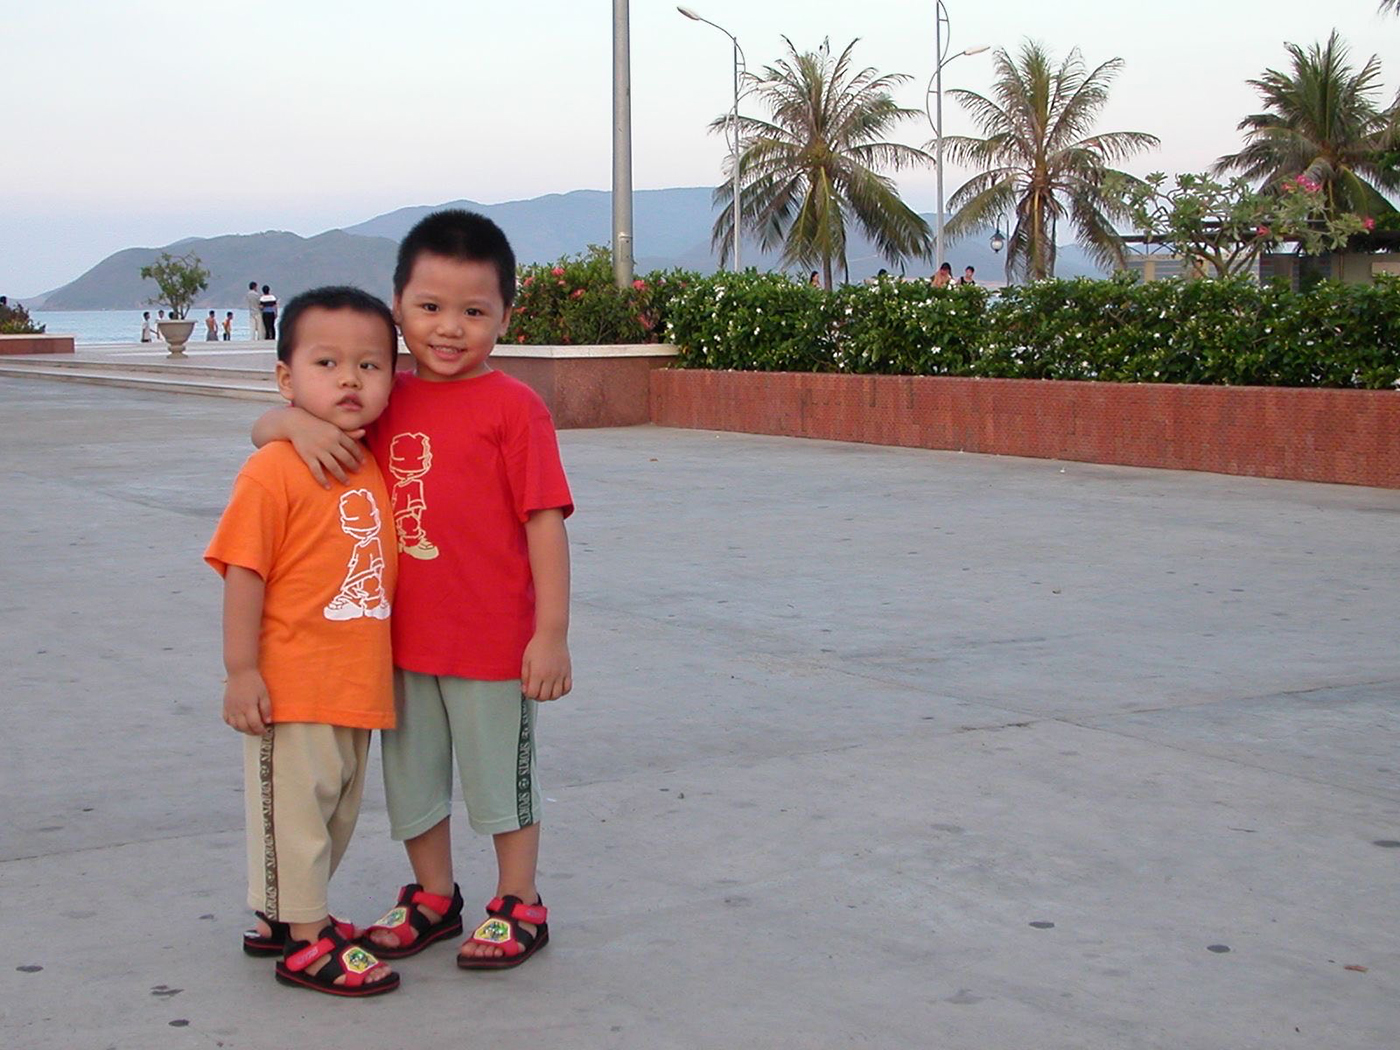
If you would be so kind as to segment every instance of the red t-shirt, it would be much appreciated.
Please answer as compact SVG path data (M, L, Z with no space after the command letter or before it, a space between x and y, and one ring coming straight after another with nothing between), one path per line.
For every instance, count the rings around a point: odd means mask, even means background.
M524 526L532 512L558 508L568 515L574 510L550 414L540 397L525 384L494 370L476 378L442 382L425 381L404 372L397 375L387 411L370 427L367 438L389 487L399 551L399 580L392 623L394 663L419 673L498 681L519 678L524 649L535 630L534 592Z

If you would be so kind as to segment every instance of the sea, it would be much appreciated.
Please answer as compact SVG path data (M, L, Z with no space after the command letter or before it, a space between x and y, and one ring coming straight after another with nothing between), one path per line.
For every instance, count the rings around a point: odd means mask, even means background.
M46 325L46 335L74 335L77 346L139 342L142 328L142 309L122 310L52 311L31 310L30 314L35 323ZM222 319L230 309L234 315L232 337L233 341L247 341L250 336L246 306L220 308L216 310L222 336ZM203 320L207 315L208 307L190 312L196 323L191 342L203 342L205 335ZM156 311L152 309L152 318L156 318Z

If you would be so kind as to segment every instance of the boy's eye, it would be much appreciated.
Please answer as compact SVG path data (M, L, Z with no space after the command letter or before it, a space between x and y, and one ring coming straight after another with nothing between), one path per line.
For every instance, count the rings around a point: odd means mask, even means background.
M437 305L434 303L422 303L422 309L427 312L437 312Z
M479 308L471 307L466 309L466 314L473 317L482 315L482 312Z
M367 370L379 370L380 366L376 362L370 361L361 362L361 368Z
M317 359L315 363L318 367L335 367L335 360L328 358Z

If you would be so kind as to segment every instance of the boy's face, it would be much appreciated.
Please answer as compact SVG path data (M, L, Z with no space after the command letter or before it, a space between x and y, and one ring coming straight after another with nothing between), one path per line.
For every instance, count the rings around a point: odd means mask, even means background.
M425 252L416 258L402 293L394 298L393 311L406 345L416 361L418 378L439 382L473 378L491 371L487 360L498 338L506 332L511 314L504 304L495 266L488 262L460 260Z
M311 306L296 321L295 340L289 363L279 361L276 368L278 388L284 398L315 416L348 431L359 429L378 418L386 408L393 381L393 359L383 318L349 309L332 310Z

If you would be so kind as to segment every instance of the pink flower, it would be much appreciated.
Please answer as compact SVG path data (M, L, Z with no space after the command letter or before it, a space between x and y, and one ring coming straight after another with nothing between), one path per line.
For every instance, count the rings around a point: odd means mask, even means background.
M576 299L581 298L584 294L584 288L580 288L573 291L570 296L571 299Z
M526 277L523 282L523 286L528 287L533 283L535 279L533 275Z
M1364 228L1368 231L1374 231L1376 224L1374 217L1365 217L1362 222Z
M637 279L632 282L632 287L636 290L644 290L647 286L645 280Z
M562 267L556 266L551 269L551 274L557 277L564 275L565 271Z
M1260 225L1257 229L1257 236L1261 238L1267 238L1271 236L1271 229L1266 225Z
M517 342L523 344L526 340L526 335L522 334L518 336Z

